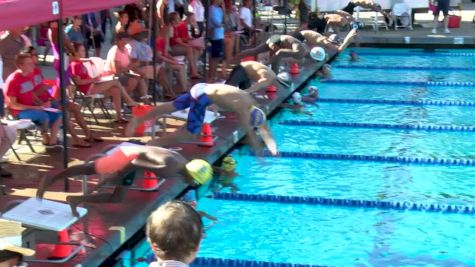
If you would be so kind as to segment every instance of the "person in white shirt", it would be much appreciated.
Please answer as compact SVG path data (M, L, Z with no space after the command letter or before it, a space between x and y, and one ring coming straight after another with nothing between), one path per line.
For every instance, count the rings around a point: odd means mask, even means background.
M205 10L201 0L193 0L189 3L188 7L188 11L192 13L194 13L196 22L197 22L198 26L199 33L194 36L195 38L198 37L202 36L204 30Z
M244 32L244 35L248 37L250 41L251 44L255 43L254 42L254 35L255 31L253 25L253 16L250 8L251 6L251 1L249 0L243 0L243 4L239 12L240 24L241 28Z

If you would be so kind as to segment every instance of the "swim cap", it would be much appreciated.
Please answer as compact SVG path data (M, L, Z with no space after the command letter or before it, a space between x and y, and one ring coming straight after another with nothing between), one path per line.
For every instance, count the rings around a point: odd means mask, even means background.
M280 35L272 35L266 42L266 43L268 46L275 45L279 45L281 41Z
M321 47L315 47L311 49L310 54L311 58L313 58L315 60L320 62L321 61L325 60L326 56L326 54L325 50Z
M236 162L234 158L230 156L226 156L222 161L221 168L225 170L226 171L234 171L236 167Z
M194 99L198 99L200 96L204 94L204 90L207 85L206 83L196 83L190 90L190 94Z
M193 202L197 201L196 195L196 191L194 190L188 190L181 198L182 201L187 202Z
M255 106L254 105L251 109L250 114L250 125L253 127L258 127L265 123L266 121L266 114L260 109Z
M277 77L283 81L286 82L290 82L290 78L291 80L289 73L285 72L282 72L278 74Z
M308 87L309 93L315 92L318 92L318 87L314 86L310 86Z
M299 92L295 92L292 96L293 100L295 104L301 105L303 104L302 99L302 97L300 93Z
M331 34L328 38L329 41L335 44L338 44L339 42L339 38L337 34Z
M212 178L213 172L212 168L210 164L204 160L200 159L194 159L185 165L188 174L192 177L195 182L201 185L205 184L207 182Z

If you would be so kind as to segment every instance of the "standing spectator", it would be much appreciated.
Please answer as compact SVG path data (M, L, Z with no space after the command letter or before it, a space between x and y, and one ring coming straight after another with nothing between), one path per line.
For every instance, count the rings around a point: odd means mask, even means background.
M448 28L448 18L449 12L450 0L437 0L437 5L436 10L434 14L434 18L433 25L432 34L436 34L439 21L439 15L442 10L444 17L443 21L444 25L444 33L448 34L451 32Z
M253 29L253 16L250 8L251 6L250 0L243 0L243 4L240 9L239 14L241 29L243 29L245 34L246 35L250 38L251 37L251 33Z
M144 15L142 10L141 7L141 1L139 0L137 0L133 3L129 4L124 7L124 11L128 14L129 22L129 23L133 22L137 20L141 23L143 23L144 19Z
M232 0L225 0L224 3L225 8L224 17L224 27L225 31L224 46L224 65L222 69L222 73L223 77L227 77L227 71L231 63L234 53L238 51L239 44L240 40L239 35L236 33L239 29L239 14L237 8L234 4Z
M109 10L103 10L99 12L100 16L101 24L101 29L104 37L105 35L106 37L107 27L107 22L112 28L112 22Z
M15 141L17 136L17 132L15 128L12 126L7 125L2 123L1 125L0 123L0 158L2 158L12 146ZM0 117L4 117L5 98L2 90L0 87ZM12 176L12 174L4 169L0 165L0 178L8 178Z
M201 216L192 206L180 201L170 201L161 206L148 217L146 229L147 239L151 246L152 250L157 258L157 262L150 263L150 267L186 267L193 262L197 255L203 236L204 228Z
M84 15L83 19L85 28L86 36L88 40L87 44L89 50L91 47L95 49L95 53L94 53L96 57L100 57L101 50L101 46L104 38L104 35L101 28L101 23L100 18L97 13L94 12Z
M208 28L211 34L210 38L211 44L211 56L209 68L209 74L208 79L210 83L216 80L216 73L219 62L223 60L224 40L224 14L222 6L222 0L213 0L209 8Z
M54 61L53 62L53 67L56 72L56 86L60 89L60 68L61 70L60 61L60 52L58 39L58 26L57 21L50 21L49 23L48 38L51 44L51 49L52 47ZM63 37L65 50L67 55L71 55L75 52L72 44L69 39L63 31ZM69 77L66 77L66 83L69 82ZM68 63L66 58L65 65L69 64Z
M69 24L65 29L65 31L68 37L71 42L76 43L84 44L84 37L82 31L81 24L82 26L82 20L81 16L74 16L73 19L72 24Z
M204 7L201 1L202 0L193 0L189 3L188 7L188 11L195 14L195 19L197 23L198 27L198 29L193 29L193 37L197 38L202 36L204 31L205 11ZM198 30L198 33L196 33L196 30Z
M3 67L2 74L3 81L6 81L7 77L17 69L15 63L15 57L25 48L31 45L31 41L28 46L26 39L22 37L23 28L17 28L15 29L11 29L4 35L0 37L0 55L2 59L3 63Z
M165 26L168 22L168 0L158 0L156 5L157 15L157 22L159 26L159 28ZM172 1L174 0L170 0Z
M311 8L311 4L309 0L300 0L298 6L299 14L300 26L300 30L303 30L308 28L309 13L310 13Z
M125 11L118 11L117 14L118 17L118 21L115 27L115 34L117 34L121 32L126 32L126 28L129 22L129 20L128 13Z
M116 34L116 38L115 45L111 47L108 53L104 69L105 75L114 75L118 77L120 82L125 88L125 89L129 95L132 95L135 90L138 90L141 99L146 101L147 93L147 87L145 79L144 79L137 75L130 74L131 67L129 54L126 46L128 42L128 35L124 32Z
M185 13L185 7L189 4L185 1L187 0L175 0L175 11L178 12L179 15L182 20L183 18L183 17Z
M35 68L35 65L29 53L23 53L16 56L15 64L19 68L7 78L5 88L6 101L12 115L20 119L31 119L32 121L40 126L43 139L43 145L48 146L57 146L57 137L60 125L61 125L61 112L46 111L43 109L50 107L51 103L47 102L42 105L36 105L33 99L34 87L33 72ZM48 129L50 129L50 133L48 133Z

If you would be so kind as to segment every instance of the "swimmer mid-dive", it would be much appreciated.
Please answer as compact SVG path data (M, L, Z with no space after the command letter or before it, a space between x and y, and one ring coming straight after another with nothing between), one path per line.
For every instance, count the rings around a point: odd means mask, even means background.
M292 104L287 103L283 103L279 106L281 107L288 108L292 113L299 114L305 114L310 116L314 115L310 112L305 110L305 105L303 101L302 100L302 95L298 92L296 92L292 94Z
M204 184L212 178L213 172L212 168L209 163L201 159L187 160L178 152L163 148L150 146L119 146L110 154L97 159L93 162L83 164L69 167L52 176L44 176L37 191L37 197L42 198L47 188L51 186L55 181L68 179L70 177L82 175L109 175L98 187L107 182L116 186L112 193L93 193L80 196L68 196L66 199L71 206L72 212L74 216L79 216L77 212L76 207L81 203L117 203L122 202L129 186L133 183L135 172L140 169L153 172L157 177L165 179L180 178L189 184L195 186Z
M239 174L235 171L237 163L234 158L230 156L227 156L223 159L220 167L213 166L214 173L215 175L215 179L213 179L213 184L211 188L214 193L218 192L222 189L226 188L230 188L231 192L235 193L240 190L234 182L234 180Z
M219 107L237 113L241 123L245 130L250 141L250 145L255 149L256 153L260 153L263 148L256 133L257 131L268 149L273 155L277 154L277 146L268 129L266 123L266 116L265 112L258 108L258 105L252 95L234 86L222 84L210 84L200 83L193 86L188 93L181 95L173 101L160 103L151 111L143 116L132 119L128 125L125 132L126 136L131 136L134 132L137 126L149 120L153 120L162 115L185 109L190 108L186 125L187 130L186 134L176 135L172 134L164 136L158 140L158 142L153 141L149 144L164 146L175 143L186 141L200 134L206 110L211 104L215 104Z
M370 9L377 12L381 13L385 18L387 21L391 21L391 16L386 12L382 9L381 5L377 3L373 0L351 0L342 10L338 10L336 13L341 15L348 16L353 16L354 12L354 8L359 7L366 9ZM392 23L387 23L390 24Z
M318 46L323 48L329 50L339 53L345 50L351 43L357 34L357 29L352 29L346 36L341 45L338 40L338 37L335 33L328 37L321 34L315 31L311 30L307 30L299 31L292 33L292 36L303 42L310 48Z
M289 87L290 85L286 82L281 79L277 78L275 73L267 66L259 62L255 61L246 61L239 64L235 66L225 84L235 86L245 90L250 93L253 93L261 89L267 88L268 86L273 84L277 81L284 85L284 86Z

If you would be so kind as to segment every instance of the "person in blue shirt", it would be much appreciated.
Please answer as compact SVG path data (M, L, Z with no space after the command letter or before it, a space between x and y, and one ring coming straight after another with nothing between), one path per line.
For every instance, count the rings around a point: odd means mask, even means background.
M71 42L76 43L84 44L84 38L81 27L82 23L82 19L81 16L74 16L73 19L72 24L69 24L65 29L65 31Z
M224 50L224 12L222 6L223 3L222 0L213 0L212 4L209 8L208 23L208 28L210 32L210 37L211 47L209 72L208 81L212 82L216 80L216 72L218 63L223 60Z

